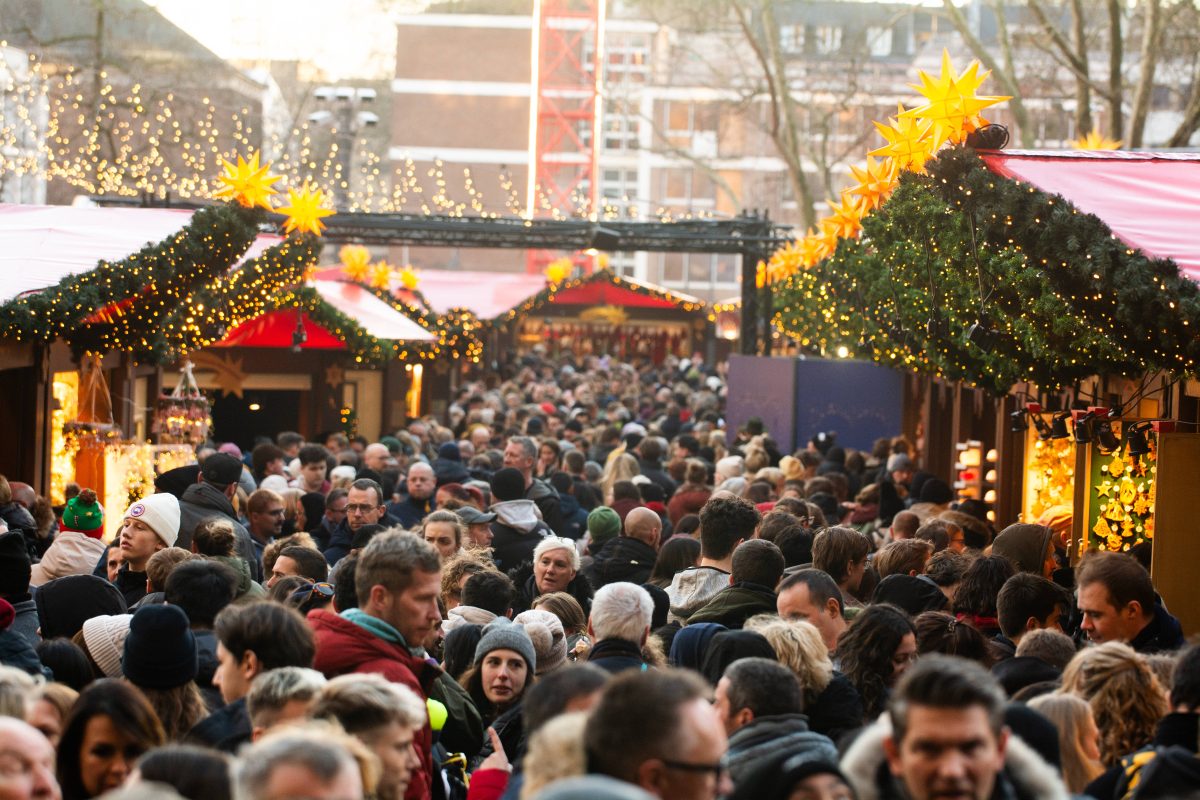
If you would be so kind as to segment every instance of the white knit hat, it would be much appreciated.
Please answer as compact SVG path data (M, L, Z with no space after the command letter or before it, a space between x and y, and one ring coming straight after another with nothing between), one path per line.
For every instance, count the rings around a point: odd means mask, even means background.
M180 507L176 496L166 493L156 493L143 498L133 504L125 511L123 518L137 519L149 526L168 547L173 546L178 538L180 523Z
M128 635L132 616L128 614L104 615L93 617L84 622L82 628L82 637L89 653L107 678L123 678L122 657L125 639Z
M264 477L263 481L259 485L259 489L265 489L277 492L281 492L286 491L288 487L288 483L287 479L280 475L269 475Z

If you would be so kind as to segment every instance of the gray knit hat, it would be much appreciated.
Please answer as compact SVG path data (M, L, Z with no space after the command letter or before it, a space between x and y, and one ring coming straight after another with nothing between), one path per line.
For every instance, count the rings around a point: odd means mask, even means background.
M536 672L537 663L535 650L531 638L522 626L501 617L488 624L483 630L483 635L476 648L473 663L477 667L489 652L501 649L507 649L519 653L525 660L530 672Z

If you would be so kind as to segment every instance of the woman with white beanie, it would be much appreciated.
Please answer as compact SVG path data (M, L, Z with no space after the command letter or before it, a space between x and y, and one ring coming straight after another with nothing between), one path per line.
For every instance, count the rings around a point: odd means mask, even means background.
M180 522L180 508L178 499L173 495L166 493L155 493L135 502L125 511L120 536L120 545L124 562L114 582L125 598L127 605L131 607L146 595L146 566L151 556L157 551L174 545L178 537Z

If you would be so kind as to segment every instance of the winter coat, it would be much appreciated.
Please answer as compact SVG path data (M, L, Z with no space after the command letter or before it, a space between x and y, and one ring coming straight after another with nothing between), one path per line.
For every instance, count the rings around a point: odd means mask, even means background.
M252 728L246 705L246 699L243 697L228 704L210 714L194 726L184 738L184 742L212 748L231 754L236 754L240 747L251 740Z
M685 483L671 496L667 503L667 511L672 525L677 525L682 518L689 514L698 514L703 505L711 498L712 490L708 487L696 484Z
M616 674L628 670L644 670L646 666L640 647L637 643L620 639L605 639L595 643L588 655L588 663L600 668L611 674Z
M199 523L214 516L224 518L233 524L236 538L236 553L247 561L253 579L262 582L262 568L261 561L255 551L249 532L239 521L232 505L224 493L208 483L194 483L186 489L180 499L180 523L179 534L175 546L185 549L190 549L194 532Z
M42 640L38 632L40 625L36 603L29 595L24 595L24 600L18 600L11 598L6 598L14 608L15 618L8 630L18 634L34 649Z
M686 624L691 616L702 607L714 596L723 589L729 586L730 573L713 567L690 567L676 574L667 590L670 601L670 612L667 621L677 621Z
M135 572L123 565L117 574L115 585L125 599L127 607L132 607L141 601L147 594L147 572Z
M55 579L68 575L84 575L91 574L98 559L106 553L106 546L101 540L90 537L80 532L63 530L59 533L42 557L40 562L32 566L30 585L36 587Z
M347 520L343 519L334 530L323 553L329 566L332 567L349 554L352 548L354 533L350 528ZM377 523L388 528L402 526L398 518L386 512Z
M647 582L653 569L657 556L655 549L638 539L625 536L620 536L606 542L593 557L591 564L584 572L591 586L596 590L607 584L617 582L628 582L640 585Z
M809 727L812 731L825 735L836 743L846 734L859 728L864 715L862 700L851 681L842 673L835 671L831 681L822 692L805 704L805 714L808 718Z
M1168 714L1159 721L1152 744L1133 755L1121 759L1123 764L1140 754L1164 751L1169 748L1185 751L1195 760L1200 750L1200 713L1177 712ZM1086 787L1085 794L1098 800L1107 800L1111 798L1119 798L1118 790L1126 773L1121 764L1109 769L1094 780Z
M439 672L438 668L414 655L403 645L388 641L347 618L323 609L309 612L308 620L315 633L316 651L313 667L330 678L345 674L360 673L378 673L391 682L406 686L424 701ZM420 768L415 770L405 795L406 800L422 800L430 795L433 773L431 754L432 733L428 720L413 738L420 761Z
M1176 650L1184 646L1185 641L1180 623L1159 604L1155 604L1153 619L1138 634L1129 644L1136 652L1145 655L1161 652Z
M542 519L550 529L560 536L565 535L565 527L559 495L550 485L542 481L535 479L525 492L525 499L534 501L541 513Z
M776 610L776 597L774 592L767 587L750 582L742 581L722 589L705 604L688 618L689 623L710 622L721 624L730 629L740 629L749 618L758 614L774 614Z
M891 731L890 721L885 715L867 729L850 747L841 761L841 770L857 793L859 800L902 800L907 794L890 772L883 748L883 740ZM1035 751L1016 736L1010 734L1005 755L1005 766L998 776L991 800L1068 800L1069 796L1057 769L1045 762Z
M538 515L538 506L531 500L523 499L494 503L491 510L499 516L490 526L493 534L492 549L493 561L501 571L511 570L532 559L534 550L540 540L553 531Z
M561 535L576 541L582 538L587 531L587 524L588 512L584 510L574 496L567 494L559 497L564 523L564 530Z
M525 734L522 707L519 703L509 708L490 723L490 727L494 729L500 741L506 756L511 765L519 765L524 757L527 749L527 738ZM471 762L472 773L489 756L493 754L494 750L489 736L485 741L482 748Z
M508 572L509 576L519 588L517 596L514 601L513 616L530 609L534 600L541 594L536 585L535 577L532 572L532 565L527 562L522 568ZM586 577L581 573L577 573L564 591L574 597L583 610L585 618L589 617L593 591Z
M420 500L407 495L400 500L387 505L387 514L396 519L397 523L405 529L410 529L419 524L423 518L436 509L435 495Z
M666 498L671 498L677 489L677 484L664 470L660 461L647 461L639 459L639 470L640 474L659 486L663 489Z
M439 458L435 458L430 465L434 472L437 488L453 483L463 484L471 479L469 472L461 460L455 460Z
M213 686L213 678L219 665L219 661L216 653L217 645L217 639L214 630L193 630L194 637L196 642L198 658L198 673L194 681L202 694L207 708L216 710L225 704L218 686Z
M0 630L0 665L13 667L33 676L41 676L53 681L53 675L50 670L43 667L35 649L21 634L9 629Z
M818 750L824 751L828 757L821 760L836 761L837 751L832 741L824 735L811 731L803 714L782 714L757 718L736 731L729 737L728 748L722 760L735 785L739 784L747 775L760 765L785 753L796 754Z

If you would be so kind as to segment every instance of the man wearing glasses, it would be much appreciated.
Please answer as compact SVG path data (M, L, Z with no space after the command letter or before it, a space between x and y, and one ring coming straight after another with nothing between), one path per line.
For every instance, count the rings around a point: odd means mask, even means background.
M627 671L609 683L593 712L585 733L585 747L590 772L606 775L635 785L663 800L709 800L729 794L733 787L721 763L728 744L722 721L708 699L709 689L695 674L680 670Z
M377 524L391 527L399 524L398 520L387 514L383 499L383 491L378 482L366 478L356 480L350 487L346 496L345 519L334 529L324 554L329 565L333 566L350 552L355 532L363 526Z

